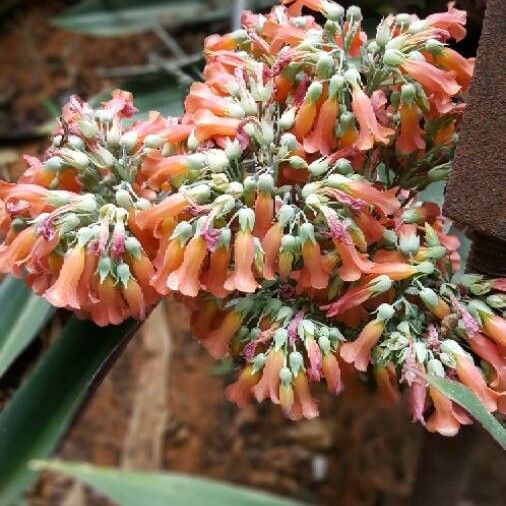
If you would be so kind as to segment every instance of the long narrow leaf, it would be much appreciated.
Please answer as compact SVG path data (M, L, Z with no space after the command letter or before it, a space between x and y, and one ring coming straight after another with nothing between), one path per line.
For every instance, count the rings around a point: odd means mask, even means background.
M33 294L23 281L8 277L0 284L0 379L12 363L33 340L38 334L55 310L43 299Z
M42 357L34 370L0 414L0 504L6 506L13 502L30 483L36 475L26 467L31 459L45 458L51 454L68 428L92 385L108 362L121 348L138 326L136 322L128 321L118 326L100 328L89 322L82 322L72 319L66 326L62 334Z
M160 24L171 27L194 21L210 14L209 3L204 0L169 1L165 0L86 0L66 10L64 14L53 19L53 24L59 27L78 32L82 32L97 36L118 36L144 32Z
M506 429L500 424L498 420L491 415L473 392L463 385L457 382L450 380L433 376L425 376L426 381L431 385L441 391L448 398L461 406L466 410L477 420L504 449L506 449Z
M116 502L121 506L268 506L302 506L302 503L246 488L176 473L153 473L122 471L112 468L97 467L84 464L75 464L57 461L36 461L31 466L38 470L47 469L65 474L84 482Z
M160 24L172 29L181 25L200 23L222 19L226 19L230 16L232 0L86 0L74 6L69 8L61 15L52 20L54 25L66 29L98 36L119 36L144 32ZM249 0L247 8L260 9L275 4L278 0Z

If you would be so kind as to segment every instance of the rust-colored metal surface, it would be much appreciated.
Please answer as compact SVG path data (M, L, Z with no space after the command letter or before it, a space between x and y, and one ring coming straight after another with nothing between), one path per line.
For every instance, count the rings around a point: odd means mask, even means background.
M447 194L444 207L445 214L451 218L458 224L468 227L470 237L473 241L473 248L470 258L471 267L484 273L496 275L506 275L506 0L488 0L481 38L477 55L476 67L468 101L468 108L465 113L458 145L455 156L454 169L447 187Z

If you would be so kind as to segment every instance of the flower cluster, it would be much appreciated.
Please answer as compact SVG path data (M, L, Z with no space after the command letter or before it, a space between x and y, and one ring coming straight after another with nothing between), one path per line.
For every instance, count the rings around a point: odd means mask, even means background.
M394 400L402 387L410 391L414 419L443 434L452 435L470 418L435 388L426 386L424 373L456 379L472 389L490 411L506 412L500 393L506 386L505 281L468 276L458 285L452 281L459 268L458 239L448 233L449 224L436 203L422 201L419 191L448 175L464 103L461 94L468 88L475 63L447 47L448 40L464 38L466 14L449 4L448 11L422 19L402 13L382 20L375 38L367 40L359 7L346 9L328 0L285 0L267 15L243 13L243 29L223 36L210 36L205 43L205 82L191 85L182 118L165 119L153 112L148 121L125 125L134 111L129 94L117 90L111 100L95 111L75 98L66 108L44 161L28 158L29 169L17 184L0 185L0 224L6 235L0 250L0 270L19 276L25 272L28 282L51 302L102 324L117 323L127 317L143 318L146 309L163 296L174 293L190 308L192 332L216 359L231 356L243 367L236 382L227 388L227 397L240 405L269 398L294 420L319 414L309 383L324 380L332 394L341 392L349 374L371 372L382 395Z

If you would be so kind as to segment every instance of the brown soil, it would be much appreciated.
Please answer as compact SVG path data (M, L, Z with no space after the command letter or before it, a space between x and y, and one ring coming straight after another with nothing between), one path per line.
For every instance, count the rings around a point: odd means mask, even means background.
M409 423L405 405L383 406L363 384L348 385L347 395L334 399L321 390L318 394L321 416L318 420L294 423L282 418L277 407L268 404L254 405L240 412L223 398L224 385L231 379L229 373L220 372L210 357L190 336L185 312L176 302L169 302L159 307L111 371L71 431L58 456L67 459L135 469L162 469L212 477L283 494L323 505L359 506L407 506L423 429ZM100 39L71 34L49 27L47 19L62 9L64 2L56 1L28 2L4 23L0 38L0 136L2 131L23 132L47 119L42 103L48 99L59 105L71 93L95 94L111 84L97 77L95 68L144 63L150 50L159 49L158 40L152 36ZM506 493L504 474L506 456L482 433L472 459L472 474L464 505L501 506ZM46 473L28 495L29 506L86 506L107 504L105 500L70 480ZM0 169L5 178L7 168L13 179L22 168L21 153L34 153L42 150L43 142L33 142L0 151ZM196 44L186 35L189 44Z

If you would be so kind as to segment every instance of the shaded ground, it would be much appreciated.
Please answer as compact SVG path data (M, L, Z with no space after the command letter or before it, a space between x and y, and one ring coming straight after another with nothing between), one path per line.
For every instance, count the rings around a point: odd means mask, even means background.
M269 490L325 505L354 506L405 506L413 478L422 429L409 423L404 406L382 406L364 385L348 386L347 395L335 400L322 391L318 395L322 416L310 422L292 423L283 418L275 406L258 404L239 412L223 398L223 387L230 378L219 370L207 354L189 335L185 312L176 302L169 302L157 310L117 363L75 425L58 455L63 458L138 469L167 469L203 475ZM47 24L48 16L59 11L64 1L26 2L27 7L6 21L0 36L0 133L21 135L48 118L43 103L61 104L70 93L95 94L109 84L96 76L95 68L144 63L148 53L160 43L152 36L99 40L52 29ZM473 456L473 472L468 488L468 505L501 506L506 493L504 474L506 456L483 434ZM45 474L29 495L29 506L86 506L106 504L104 500L68 480ZM15 176L22 168L20 153L34 153L42 150L43 142L36 141L0 150L0 172ZM47 343L47 336L23 358L30 363Z

